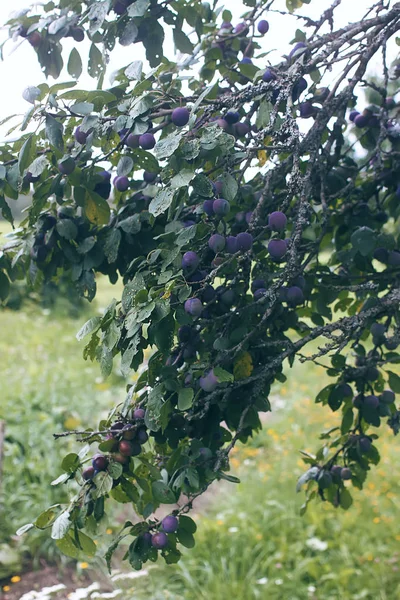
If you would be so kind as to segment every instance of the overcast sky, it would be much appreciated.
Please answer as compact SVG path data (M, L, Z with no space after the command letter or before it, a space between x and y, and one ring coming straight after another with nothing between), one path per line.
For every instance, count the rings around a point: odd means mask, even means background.
M15 44L11 41L6 44L5 51L5 61L0 62L0 79L2 83L2 93L0 97L0 120L9 114L23 113L28 109L28 105L22 98L22 92L28 86L45 81L34 52L27 40ZM263 45L266 50L276 49L278 61L281 55L287 53L289 45L296 27L301 27L301 23L293 18L291 28L288 24L288 19L279 15L270 13L266 17L270 23L270 30L263 40ZM369 0L342 0L342 5L335 11L337 28L356 20L359 20L373 1ZM109 73L116 69L142 57L141 44L137 44L123 48L117 45L113 52L109 69ZM29 0L13 0L9 3L2 0L0 4L0 24L4 24L10 13L10 8L14 11L24 8L30 4ZM305 5L302 12L308 16L317 17L332 4L332 0L312 0L310 5ZM79 87L91 89L96 83L84 73L79 83ZM68 61L68 55L74 43L68 37L65 41L64 63ZM234 12L234 21L239 19L241 10L232 10L232 5L241 4L236 2L226 2L226 7ZM77 45L83 57L88 46L87 41ZM71 79L66 71L61 74L59 81L66 81ZM277 7L284 9L285 4L284 0L278 0ZM0 35L4 38L6 32L2 31ZM392 54L393 59L395 50L393 45ZM107 77L104 86L108 85Z

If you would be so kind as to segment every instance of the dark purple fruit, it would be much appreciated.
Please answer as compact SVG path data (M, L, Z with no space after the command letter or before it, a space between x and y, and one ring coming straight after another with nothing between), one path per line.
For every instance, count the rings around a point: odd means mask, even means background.
M372 444L372 442L370 438L368 437L361 437L359 441L359 447L361 452L363 453L367 453L371 450Z
M146 134L142 134L139 138L139 145L145 150L149 150L155 147L156 141L154 135L150 133L144 133Z
M185 252L182 258L182 268L186 269L195 270L199 264L200 263L200 259L196 252L192 251Z
M302 102L299 107L300 117L303 118L309 118L315 116L315 112L316 110L312 104L311 102Z
M95 474L95 470L93 466L88 466L90 467L85 468L82 473L82 476L85 481L93 479L93 478Z
M307 48L307 46L305 42L298 42L298 44L297 42L291 51L290 50L289 57L292 58L296 53L296 58L301 53L300 51Z
M37 48L41 45L42 41L42 37L40 33L38 31L34 31L28 35L28 40L32 47Z
M224 119L228 124L228 125L232 125L238 122L240 118L240 116L239 112L233 111L229 111L225 114Z
M349 115L349 120L352 122L354 122L355 118L360 114L359 111L355 110L352 110Z
M144 419L145 415L145 410L142 408L136 408L133 413L133 418L136 420L140 420Z
M350 469L346 467L344 467L341 472L341 479L344 480L349 480L352 478L352 474Z
M225 247L225 251L230 254L234 254L238 251L237 242L237 238L234 236L227 236L226 239Z
M89 135L89 132L85 132L81 130L80 126L79 126L75 129L74 136L75 138L78 143L82 145L85 144L87 139Z
M224 199L220 198L217 199L213 201L213 210L216 215L220 216L224 216L228 214L230 209L230 205L228 201Z
M379 400L377 396L373 395L369 395L364 397L364 405L369 408L377 408L379 404Z
M304 295L302 289L296 286L290 286L286 291L286 299L288 303L292 306L296 306L302 304L304 301Z
M263 35L266 34L269 30L269 25L268 21L264 20L262 20L258 23L257 28L259 33Z
M175 533L179 526L179 522L178 520L175 516L171 515L166 517L162 520L162 526L163 530L167 533Z
M269 82L276 80L276 76L274 72L269 68L267 68L264 73L262 77L263 81L268 83Z
M67 158L63 160L58 163L58 168L61 174L66 175L70 175L75 169L76 165L74 159L71 157L67 157Z
M168 538L166 534L162 532L158 532L152 536L151 541L152 546L157 549L163 549L167 547L168 545Z
M141 446L137 443L126 440L122 440L119 444L118 448L119 452L122 456L127 456L127 457L140 455L141 451Z
M190 114L188 109L184 107L181 107L174 109L171 116L171 119L174 125L181 127L185 126L188 122L190 117Z
M201 301L197 298L191 298L187 300L186 299L184 306L185 311L189 314L194 317L196 317L200 316L203 309L203 307Z
M203 204L203 211L209 216L213 216L214 214L213 203L214 201L210 199L211 200L205 200Z
M100 454L96 454L93 458L92 460L92 464L93 468L97 471L103 471L107 468L108 464L108 460L104 455Z
M125 144L129 147L133 149L139 148L139 141L141 136L139 135L134 134L130 133L127 137L125 141Z
M124 192L128 190L129 186L129 179L125 176L119 176L121 177L117 177L114 181L114 187L120 192Z
M368 125L369 121L369 117L361 114L358 114L354 119L354 123L357 127L361 128L365 128Z
M236 136L240 138L244 137L249 133L250 129L249 125L247 123L243 123L239 122L234 125L234 132Z
M250 233L246 232L240 232L236 237L237 245L237 249L243 251L247 251L251 249L253 242L253 237Z
M75 41L78 42L78 43L83 41L85 37L85 33L83 29L79 27L72 27L70 30L70 34Z
M143 180L147 183L153 183L157 178L157 173L156 173L145 171L143 175Z
M201 377L200 376L199 382L201 389L208 393L214 391L216 388L218 384L218 380L216 376L214 375L214 371L210 370L207 374Z
M208 242L208 245L213 252L217 254L218 253L222 251L225 247L225 239L222 235L218 234L213 234L210 238Z
M270 254L272 259L277 260L279 260L285 256L287 250L287 246L284 240L276 239L270 241L268 245L268 250Z
M388 264L391 266L399 266L400 264L400 252L398 251L390 251L388 255Z
M283 212L279 211L275 211L270 214L268 220L268 224L271 229L275 231L279 232L283 231L286 227L287 223L287 218L285 214Z
M140 429L137 433L136 439L138 443L142 445L146 443L147 442L149 437L145 429Z
M257 301L263 297L267 293L267 289L265 288L259 288L254 291L254 300Z

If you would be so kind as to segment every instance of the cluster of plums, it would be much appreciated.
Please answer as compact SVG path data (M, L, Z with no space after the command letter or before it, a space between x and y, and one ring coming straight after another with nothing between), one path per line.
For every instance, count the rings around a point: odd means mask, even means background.
M17 34L22 37L27 39L33 48L38 49L41 45L44 39L44 35L36 30L29 33L27 28L21 24L17 30ZM85 34L84 29L76 25L72 25L65 28L64 37L71 37L74 41L78 42L82 42L85 38Z
M358 110L352 110L349 115L349 120L355 124L359 128L364 128L368 127L372 128L376 128L380 126L379 112L379 108L373 105L370 105L363 110L361 114Z
M115 441L115 443L110 451L110 458L102 454L96 454L92 460L92 465L85 468L82 473L82 476L85 481L92 480L98 472L106 470L109 464L110 459L123 465L128 464L130 457L137 456L142 452L142 445L148 441L148 434L144 422L145 410L141 408L136 408L133 413L133 423L116 422L111 428L106 439Z
M395 401L395 395L392 390L385 390L378 396L373 394L367 395L361 393L354 397L352 401L354 407L358 409L364 409L362 408L377 410L384 416L388 416L387 411L385 407L394 403Z

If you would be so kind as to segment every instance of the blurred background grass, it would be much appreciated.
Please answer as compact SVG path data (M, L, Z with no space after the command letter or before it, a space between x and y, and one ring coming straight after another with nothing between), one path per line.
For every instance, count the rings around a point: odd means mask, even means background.
M296 362L285 384L278 384L273 391L273 415L267 419L263 431L246 446L237 447L232 459L232 471L242 479L241 485L213 486L207 500L198 510L198 530L195 549L186 551L180 565L165 567L161 561L149 567L147 576L118 582L126 597L135 599L222 600L226 598L283 600L324 599L336 600L391 599L400 598L399 548L400 544L400 488L398 475L399 445L391 432L383 427L383 439L377 443L383 460L371 474L363 491L354 490L354 504L348 512L319 503L311 505L304 517L299 517L299 509L304 500L304 493L295 494L296 479L305 470L298 451L303 449L313 452L318 446L318 432L338 424L340 415L312 402L315 395L328 381L324 370L308 363L302 365ZM18 527L33 520L45 507L67 499L64 486L52 488L49 483L60 474L60 461L67 451L76 448L74 439L53 440L53 433L92 425L124 396L124 382L116 373L104 383L97 365L82 360L82 345L75 340L75 334L87 317L106 306L112 297L119 297L120 290L101 279L96 304L71 310L70 302L59 300L51 308L25 301L19 311L7 310L0 311L0 371L1 383L0 418L6 421L5 461L0 500L0 569L0 579L23 571L27 564L38 566L41 560L62 564L62 559L47 532L34 532L17 539L14 534ZM103 536L97 540L101 557L106 544L119 527L120 513L109 510ZM77 570L89 568L93 578L104 575L104 562L98 557L90 564L78 563ZM1 550L10 560L1 566Z

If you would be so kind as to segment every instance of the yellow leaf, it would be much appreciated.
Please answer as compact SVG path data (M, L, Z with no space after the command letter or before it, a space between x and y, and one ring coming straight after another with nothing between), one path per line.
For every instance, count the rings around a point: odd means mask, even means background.
M252 356L247 352L245 352L239 356L235 363L233 371L234 375L234 379L237 380L244 379L250 376L253 371Z
M259 150L258 153L258 158L260 167L264 166L267 161L267 154L265 150Z

